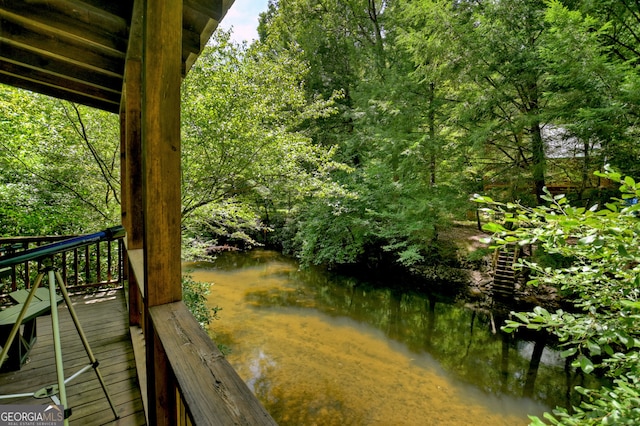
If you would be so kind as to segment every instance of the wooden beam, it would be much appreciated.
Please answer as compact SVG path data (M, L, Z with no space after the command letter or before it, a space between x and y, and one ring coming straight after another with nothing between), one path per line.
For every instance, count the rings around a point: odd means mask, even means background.
M69 79L71 81L75 81L100 88L107 89L119 92L122 87L122 76L111 73L105 73L100 70L90 67L86 67L82 64L66 60L50 55L46 52L36 52L22 46L16 45L0 40L0 57L8 61L48 73L52 75Z
M123 92L124 94L121 107L124 115L123 120L126 124L126 130L123 135L124 139L123 153L124 161L121 166L126 179L122 179L122 191L123 209L122 214L123 224L127 230L127 238L128 248L132 250L143 248L144 230L143 176L142 161L142 71L143 49L143 23L144 5L141 0L135 0L131 21L131 30L127 54Z
M200 52L201 48L200 39L200 34L190 29L183 28L182 53L183 58L187 53L195 53Z
M0 6L4 11L20 17L50 31L58 31L74 35L78 37L115 50L123 51L127 48L128 25L127 20L108 11L103 8L97 8L81 1L68 0L60 1L28 1L0 0ZM120 2L126 4L131 2Z
M5 14L0 8L0 25L3 39L15 45L37 52L43 52L50 56L69 61L116 75L122 76L124 65L125 53L112 49L107 48L61 32L39 27L31 22L24 22L12 14Z
M185 76L188 72L224 16L233 3L233 0L185 0L184 11L184 20L183 24L184 28L199 34L199 43L188 43L183 44L183 73Z
M185 10L191 9L199 14L203 15L211 19L213 19L219 22L222 18L223 14L223 0L184 0L184 4Z
M147 0L145 20L143 79L142 136L143 195L145 230L145 292L149 307L181 300L181 234L180 113L182 0L172 0L158 2Z
M145 0L142 77L142 150L145 272L144 276L145 314L147 318L152 307L181 300L181 244L180 103L182 32L182 0ZM148 416L149 424L171 426L176 416L175 391L172 387L168 363L159 343L152 322L145 321L146 352L149 411Z
M82 3L90 5L96 9L103 10L111 14L125 19L129 19L131 15L132 7L132 1L128 1L92 0L63 0L67 2L78 3ZM54 1L61 1L59 0L51 0ZM12 1L14 0L7 0Z
M127 231L127 243L128 253L142 252L144 244L143 179L142 160L142 87L143 27L144 3L140 0L134 0L134 6L132 14L130 36L127 51L121 108L121 120L123 126L121 148L121 186L122 196L121 213L123 225ZM130 324L144 326L144 320L142 316L144 304L142 299L144 280L138 279L144 276L144 262L142 257L138 262L131 261L126 264L131 265L129 285L129 314Z
M62 99L111 112L118 113L119 109L119 103L109 102L103 99L89 97L77 92L69 91L63 88L50 86L37 81L25 79L18 76L4 73L0 68L0 83L2 83L43 94L57 98Z
M0 82L110 111L116 112L112 102L122 91L125 57L132 25L130 19L132 15L133 0L121 1L89 0L0 0L0 60ZM206 44L216 27L234 0L184 0L182 11L182 76L186 74Z
M0 58L0 69L5 74L32 81L55 88L61 89L91 98L99 99L108 102L119 104L121 95L119 87L117 90L108 89L87 84L82 81L73 80L59 75L53 74L22 65L5 61Z

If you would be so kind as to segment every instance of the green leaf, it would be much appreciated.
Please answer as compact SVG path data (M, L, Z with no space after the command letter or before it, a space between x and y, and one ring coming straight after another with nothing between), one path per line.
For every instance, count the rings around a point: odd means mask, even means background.
M621 301L621 304L627 308L632 309L640 310L640 301L636 301L625 300Z
M579 239L579 244L586 245L588 245L592 243L596 240L597 236L598 235L592 234Z
M482 226L483 230L487 231L488 232L494 232L492 233L499 232L503 232L507 230L502 226L496 223L492 222L489 223L487 223Z
M633 342L629 335L627 333L623 332L617 332L615 333L621 343L627 347L631 347Z
M610 356L614 354L614 351L612 347L608 344L605 344L602 346L606 354Z
M533 310L533 312L542 317L546 317L545 318L550 316L548 311L544 308L540 306L536 306Z
M589 374L594 370L594 366L591 360L585 356L583 354L580 359L580 366L583 371L587 374Z
M529 415L531 416L528 416L531 421L530 426L543 426L547 425L538 417Z
M622 244L618 246L618 252L621 256L626 257L630 255L626 249L625 245Z
M549 413L544 413L543 416L545 419L549 420L552 424L557 425L560 423L557 419L556 419Z
M587 348L592 356L597 356L601 354L601 349L599 345L591 340L587 340L586 343Z
M620 182L621 180L621 174L617 172L613 172L612 171L605 173L595 172L596 175L602 177L609 179L615 182Z
M483 196L478 194L474 194L473 198L472 196L472 201L480 203L485 203L490 204L494 203L494 200L488 196Z
M523 313L518 313L514 312L512 314L525 324L528 324L529 322L529 318Z

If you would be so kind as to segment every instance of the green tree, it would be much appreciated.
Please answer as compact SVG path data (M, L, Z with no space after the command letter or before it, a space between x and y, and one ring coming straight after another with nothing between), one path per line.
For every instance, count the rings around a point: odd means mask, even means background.
M470 121L471 137L502 153L510 160L513 167L529 172L535 188L536 197L540 200L546 181L546 161L542 131L544 123L544 69L539 53L540 44L546 29L544 18L544 2L517 0L512 2L499 1L479 4L468 17L471 21L464 22L465 36L461 39L469 62L467 76L477 86L472 97L465 99L465 109L470 113L462 118Z
M340 113L306 124L316 143L331 146L340 145L339 159L351 165L358 165L359 146L348 146L353 140L354 94L362 82L372 77L379 77L386 66L383 35L384 30L383 11L387 4L387 0L351 0L338 2L323 0L278 0L270 3L269 10L261 16L260 33L262 38L279 51L296 52L309 68L305 81L305 86L308 96L313 99L318 96L328 99L337 92L341 93L341 98L336 104Z
M468 170L489 181L514 182L515 187L523 185L522 178L534 183L536 194L540 196L546 180L546 166L542 131L544 124L544 68L540 59L539 48L546 26L543 19L544 5L543 1L452 2L437 0L417 0L397 5L400 30L400 41L410 54L418 72L433 89L439 99L448 99L455 102L455 108L449 108L455 118L458 143L473 147L473 166Z
M602 89L595 98L600 105L600 109L587 109L581 122L592 123L593 130L603 142L608 162L624 173L634 176L640 176L640 154L637 143L638 133L637 121L640 115L640 76L638 69L640 58L640 51L637 47L640 34L640 3L628 0L619 1L582 1L577 5L582 13L583 37L588 40L587 47L593 44L589 41L596 35L600 46L599 57L595 67L584 61L580 63L593 75L593 85L601 85ZM582 51L581 43L576 50Z
M335 144L337 158L353 167L352 171L338 170L332 177L347 190L315 199L301 206L297 220L290 224L290 235L295 235L293 251L301 255L303 262L329 264L377 262L382 255L412 266L432 251L438 228L451 219L460 204L460 179L453 176L460 168L460 153L447 144L449 132L440 91L416 72L409 56L396 44L397 32L391 3L383 1L313 2L305 0L273 2L261 22L261 34L285 51L300 51L309 65L309 77L306 87L309 97L340 92L344 96L338 105L339 114L328 118L305 123L315 143L320 145Z
M434 88L434 100L443 99L454 103L435 102L443 116L449 114L450 128L461 153L466 152L468 161L466 172L484 178L486 184L512 185L517 190L511 194L513 199L526 199L533 181L538 203L549 175L557 182L570 181L576 183L583 198L585 188L595 186L590 173L603 165L604 159L634 175L638 156L636 138L638 76L631 42L640 28L635 17L640 16L638 5L630 1L616 2L535 1L453 2L438 0L415 0L394 5L397 23L394 27L400 43L410 54L418 75ZM554 142L566 144L577 140L582 146L575 160L567 165L558 161L550 162L545 152L545 143ZM595 17L587 15L585 11L597 13ZM565 136L570 142L560 141Z
M582 141L582 166L573 172L581 175L582 191L586 188L593 171L603 167L606 161L628 174L638 170L637 162L638 152L635 141L634 110L638 103L631 102L627 95L637 77L637 72L633 66L611 54L612 48L601 41L606 39L611 26L577 10L571 10L557 1L551 1L548 6L545 19L549 26L541 52L541 59L545 62L548 86L548 116Z
M119 137L117 116L5 86L0 86L0 115L1 119L0 136L0 207L0 234L7 235L68 234L94 231L117 223L119 219Z
M336 165L331 159L332 151L312 145L309 137L299 129L303 121L332 114L332 99L308 101L305 93L303 80L307 71L305 64L294 56L285 54L274 55L267 45L257 43L247 48L232 43L227 34L217 33L211 45L206 49L185 80L183 88L184 101L182 114L183 132L183 218L190 237L253 242L251 238L261 226L269 225L270 215L288 208L299 200L325 187L327 172Z

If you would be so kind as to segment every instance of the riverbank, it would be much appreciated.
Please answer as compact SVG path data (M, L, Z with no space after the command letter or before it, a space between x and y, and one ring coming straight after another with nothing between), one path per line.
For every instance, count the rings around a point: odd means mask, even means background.
M446 280L460 285L459 298L478 307L495 308L496 302L493 297L493 268L492 261L495 251L484 241L492 235L478 229L476 222L458 222L440 232L438 241L444 244L453 245L459 267L448 267L440 265L416 268L416 272L426 280ZM558 293L556 288L546 286L534 287L521 282L515 282L513 300L501 300L497 303L508 309L524 309L536 306L543 306L547 308L557 308L560 302Z
M428 292L435 291L482 309L496 309L496 302L493 297L493 262L494 251L485 240L492 235L479 229L476 221L456 221L447 227L439 229L437 241L430 258L421 263L409 267L399 264L392 254L379 249L366 254L357 264L335 265L330 269L335 272L365 278L374 282L394 283L399 288ZM540 288L529 286L524 283L516 283L513 298L502 303L507 310L526 310L539 305L548 308L558 307L558 295L555 288ZM206 256L215 256L228 252L244 252L248 247L227 243L219 245L205 247ZM283 252L282 246L266 244L264 248Z

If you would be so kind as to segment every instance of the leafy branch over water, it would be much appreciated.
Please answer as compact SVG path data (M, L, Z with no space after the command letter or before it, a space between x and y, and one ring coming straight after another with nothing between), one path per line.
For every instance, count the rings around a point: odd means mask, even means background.
M636 424L640 419L640 332L638 325L640 318L640 224L639 213L640 184L630 177L608 170L597 175L620 184L621 198L614 199L603 207L595 205L590 208L572 207L563 195L552 196L547 190L545 197L546 205L530 208L517 203L499 203L487 197L476 196L474 200L487 205L486 211L503 215L505 224L491 223L485 229L494 233L492 240L496 248L512 244L533 244L537 251L570 259L567 267L550 267L532 260L521 259L515 267L529 269L532 278L528 285L547 285L560 288L563 297L572 302L573 309L569 312L560 309L552 312L539 306L527 313L512 312L512 319L506 321L502 329L510 333L522 327L533 330L545 330L557 336L564 349L562 355L572 360L572 366L581 369L587 374L598 374L612 379L613 387L591 390L576 388L584 397L583 402L570 410L559 407L543 416L552 424L575 425L617 424ZM531 416L533 426L545 424L540 418Z

